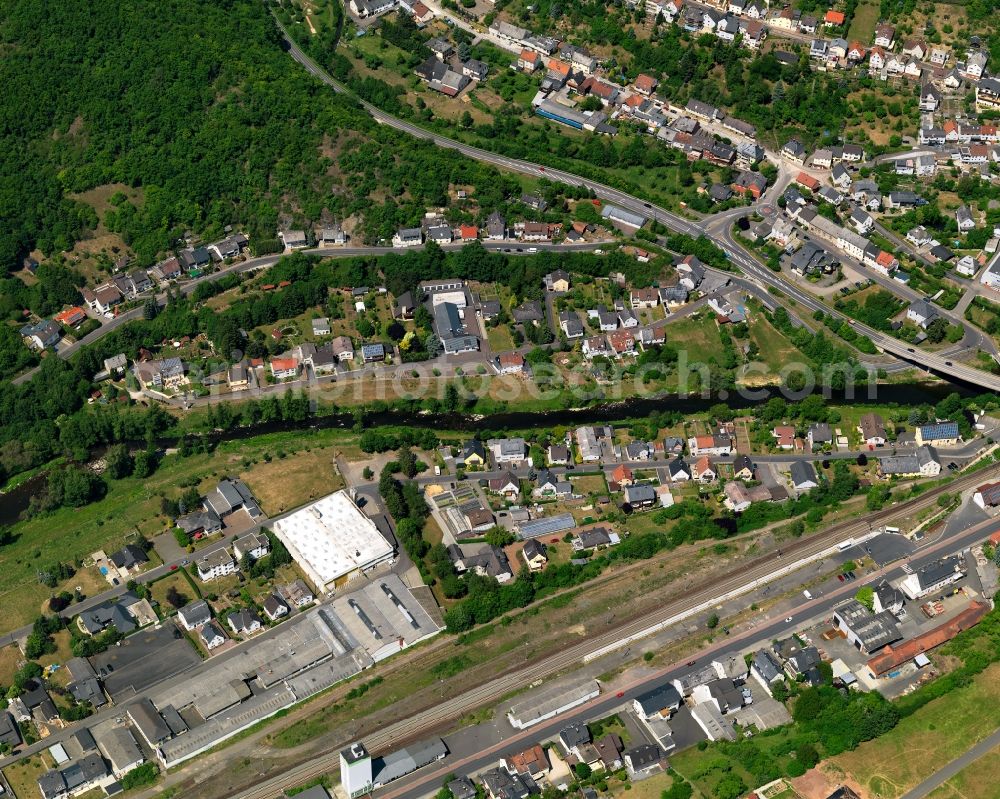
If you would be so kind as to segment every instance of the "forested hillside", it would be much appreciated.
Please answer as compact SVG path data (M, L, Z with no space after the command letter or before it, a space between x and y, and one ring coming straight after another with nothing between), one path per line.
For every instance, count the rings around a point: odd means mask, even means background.
M95 224L93 209L69 198L77 192L115 182L144 188L142 204L120 203L106 223L118 231L141 265L148 265L188 228L211 237L226 224L239 225L254 237L273 238L279 220L316 224L325 208L340 218L356 215L364 219L355 239L374 239L418 222L428 206L451 204L450 185L470 186L478 213L488 214L521 189L515 179L378 126L350 99L339 97L296 64L284 51L269 10L258 0L80 0L47 4L39 0L0 0L0 320L0 377L6 378L34 360L15 332L26 308L43 318L78 300L82 277L61 253ZM0 481L72 448L61 444L56 418L80 411L90 394L90 380L104 356L123 350L134 357L138 341L151 345L166 336L197 333L188 303L180 303L152 323L129 325L66 362L49 357L31 382L18 386L0 379ZM36 246L48 257L33 276L8 276Z
M0 276L10 271L36 246L47 256L67 249L97 221L91 208L68 198L74 193L116 182L143 187L144 202L136 209L126 202L106 222L146 264L187 229L211 235L227 223L240 224L253 236L273 238L281 214L300 212L305 220L317 220L325 204L343 214L371 207L370 193L383 188L403 206L400 217L410 217L418 204L447 202L446 189L452 178L474 182L485 173L478 167L444 161L435 151L432 166L428 147L412 147L408 164L397 163L398 135L393 142L348 100L338 98L294 63L284 51L268 9L258 0L77 0L71 3L46 3L41 0L0 0ZM397 223L391 202L387 220L381 212L372 227L389 229ZM354 132L347 143L339 133Z

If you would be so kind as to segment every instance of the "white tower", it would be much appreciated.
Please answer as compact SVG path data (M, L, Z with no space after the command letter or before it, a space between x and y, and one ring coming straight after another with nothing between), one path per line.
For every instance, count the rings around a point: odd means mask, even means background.
M361 742L357 742L340 752L340 770L342 786L347 796L353 799L372 791L372 766L370 754Z

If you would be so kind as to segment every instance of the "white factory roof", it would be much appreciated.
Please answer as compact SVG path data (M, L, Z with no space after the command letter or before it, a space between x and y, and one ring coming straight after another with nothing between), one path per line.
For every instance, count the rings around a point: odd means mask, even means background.
M341 490L325 497L274 523L274 531L317 587L323 589L339 578L356 571L368 569L381 562L391 560L394 555L394 548L379 531L373 521L361 511L345 491Z

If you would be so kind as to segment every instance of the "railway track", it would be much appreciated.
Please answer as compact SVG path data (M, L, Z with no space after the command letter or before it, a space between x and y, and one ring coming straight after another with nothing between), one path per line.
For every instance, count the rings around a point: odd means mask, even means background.
M459 695L430 706L417 715L364 734L370 752L379 753L399 746L410 740L436 731L526 685L581 663L586 656L620 640L637 634L661 622L696 608L720 596L765 578L774 572L774 556L762 556L705 589L668 603L655 613L633 619L615 629L574 645ZM945 485L936 487L902 505L874 513L868 519L841 523L820 535L797 541L783 551L787 561L800 560L815 555L848 538L863 535L883 524L935 505L941 494L967 489L1000 474L999 466L965 476ZM266 780L251 788L229 795L230 799L273 799L281 795L284 789L336 771L339 767L339 751L359 736L353 735L330 745L327 753Z

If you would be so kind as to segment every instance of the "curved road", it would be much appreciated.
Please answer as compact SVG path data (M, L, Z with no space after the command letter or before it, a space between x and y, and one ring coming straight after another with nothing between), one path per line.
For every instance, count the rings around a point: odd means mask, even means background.
M442 148L454 150L467 157L505 169L523 174L589 189L600 199L612 202L631 212L652 218L675 231L696 237L705 236L723 249L729 259L749 277L790 297L810 310L820 310L851 324L857 332L866 336L882 351L929 371L991 391L1000 391L1000 377L959 362L954 362L941 354L916 351L904 343L855 321L821 303L809 294L775 274L733 240L730 231L713 237L705 227L612 187L569 172L490 152L429 131L391 115L362 99L359 104L379 123L421 139L427 140ZM339 93L349 94L348 90L333 78L298 47L278 20L275 20L287 43L289 54L312 74Z
M217 281L230 274L263 269L273 265L287 253L279 253L236 262L213 272L176 286L184 296L192 293L198 285ZM584 251L610 246L612 242L588 242L555 244L540 242L526 246L522 241L481 242L485 249L497 252L508 251L514 254L529 255L535 250ZM130 321L142 318L144 308L140 306L119 315L57 353L59 358L67 360L82 347L93 343ZM426 243L419 246L405 249L384 246L366 247L347 247L339 246L305 249L300 251L332 258L362 256L378 256L390 253L401 253L411 249L423 249ZM41 368L36 367L12 380L15 385L30 381ZM166 291L153 296L159 306L165 306L167 301ZM460 249L466 242L457 241L449 244L438 245L445 249Z

